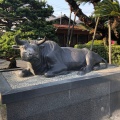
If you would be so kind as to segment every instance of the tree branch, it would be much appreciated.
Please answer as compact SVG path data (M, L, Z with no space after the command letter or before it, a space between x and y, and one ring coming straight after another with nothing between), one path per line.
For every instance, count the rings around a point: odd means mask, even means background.
M91 26L92 28L94 24L95 26L95 22L91 20L88 16L85 15L79 7L79 5L77 5L77 3L73 0L65 0L68 4L70 7L70 9L73 13L74 11L74 15L75 13L78 18L80 19L78 20L80 20L85 23L85 24ZM76 13L76 11L78 11L77 14Z

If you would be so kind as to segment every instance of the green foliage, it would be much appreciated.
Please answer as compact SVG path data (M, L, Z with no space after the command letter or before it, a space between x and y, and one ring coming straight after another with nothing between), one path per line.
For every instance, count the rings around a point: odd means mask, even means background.
M0 49L1 47L0 52L0 56L2 56L6 57L4 56L8 57L12 56L16 54L18 54L18 52L15 52L17 51L12 49L12 45L16 44L15 43L14 39L15 35L20 33L20 31L15 31L17 32L7 32L3 34L0 38Z
M4 2L2 1L4 0L0 0L0 3Z
M97 53L102 57L108 61L109 55L108 56L109 50L108 46L99 45L95 45L94 44L93 51ZM119 65L120 65L120 45L113 45L112 48L112 64ZM85 47L89 49L90 49L90 45L84 45L78 44L73 47L77 48L81 48L80 49Z
M54 40L52 41L57 41L57 38L55 34L55 29L52 24L51 22L47 22L46 19L47 17L51 16L53 12L53 8L45 2L39 2L35 0L0 0L0 9L1 25L2 23L5 27L6 33L5 33L1 36L0 37L0 50L4 57L9 50L10 54L13 54L14 52L11 47L14 43L14 36L19 33L20 33L21 40L22 39L28 39L28 38L32 40L33 39L42 38L46 36L48 38ZM14 25L14 30L13 28ZM0 55L1 57L1 53ZM8 54L7 55L8 57Z
M118 45L114 45L116 46L112 46L112 62L113 64L120 65L120 46Z
M94 40L94 45L104 45L104 44L103 40ZM87 43L85 44L87 45L91 45L92 44L92 40Z
M6 26L5 29L7 31L11 31L11 29L13 26L14 25L17 27L13 29L16 30L21 30L22 36L25 38L37 39L39 37L43 38L45 36L51 39L55 40L55 30L51 22L47 22L46 19L47 17L51 16L53 12L53 8L45 2L39 2L35 0L3 0L0 4L0 16L2 20L3 18L2 24Z
M97 17L111 16L120 16L120 5L118 1L119 0L112 0L114 1L108 0L102 0L104 1L97 3L99 4L95 6L94 16L95 15Z

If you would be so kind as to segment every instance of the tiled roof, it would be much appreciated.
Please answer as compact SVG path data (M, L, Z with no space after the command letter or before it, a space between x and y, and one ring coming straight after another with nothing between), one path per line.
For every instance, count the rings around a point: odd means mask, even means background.
M65 18L69 19L65 14L64 15L56 17L54 16L50 16L50 17L45 20L47 21L53 21L61 18ZM72 19L71 21L73 21Z
M58 24L54 24L53 23L54 27L61 29L68 29L68 25L62 25ZM84 27L78 26L74 26L74 30L79 30L86 31L84 30L88 31L89 31L89 30L82 28ZM69 27L72 28L72 26Z
M49 18L46 18L46 21L51 21L57 18L55 17L57 16L51 15L53 16L49 16Z

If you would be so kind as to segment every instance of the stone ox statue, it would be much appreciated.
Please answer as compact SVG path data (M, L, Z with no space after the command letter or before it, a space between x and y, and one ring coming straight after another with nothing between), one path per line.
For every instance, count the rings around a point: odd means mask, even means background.
M105 67L107 67L107 62L100 56L96 53L87 49L88 48L78 49L70 47L61 47L56 43L52 41L43 39L44 40L36 41L31 41L29 44L29 42L24 40L20 40L18 36L16 36L15 39L16 43L20 46L14 45L13 44L13 48L16 49L20 49L20 53L22 60L27 61L27 68L23 70L19 73L19 76L24 77L34 74L33 75L43 74L47 77L52 77L56 75L65 74L67 74L68 71L73 70L79 70L78 74L83 75L91 71L96 68L100 67L100 63L103 61L105 63Z

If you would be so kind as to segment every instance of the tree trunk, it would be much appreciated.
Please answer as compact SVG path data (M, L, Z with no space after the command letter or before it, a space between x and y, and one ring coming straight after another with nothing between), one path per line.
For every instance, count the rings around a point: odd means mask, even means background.
M99 22L99 18L98 16L96 23L94 32L92 42L90 50L92 50L95 37L97 29L97 27Z
M120 17L118 16L119 17L114 17L114 20L111 26L112 31L113 30L116 37L119 38L119 34L116 28L120 25Z
M92 20L82 12L82 10L79 8L79 5L77 5L77 3L74 0L65 0L67 2L70 7L70 10L75 13L77 12L76 16L79 18L79 20L80 20L85 23L86 25L91 25L94 26L95 25L95 22ZM77 11L78 11L78 12Z
M74 16L74 19L71 32L69 43L69 47L70 46L72 39L74 27L76 18L76 15L78 11L77 11Z

